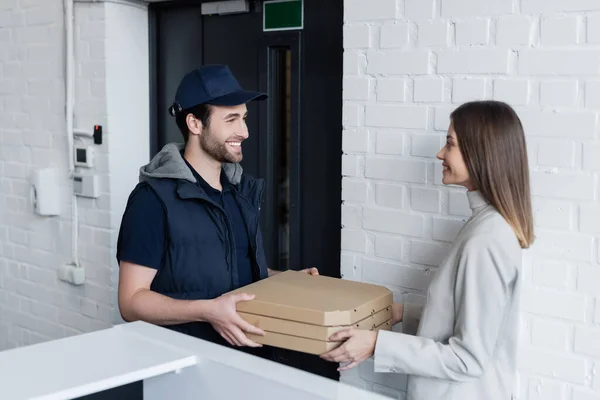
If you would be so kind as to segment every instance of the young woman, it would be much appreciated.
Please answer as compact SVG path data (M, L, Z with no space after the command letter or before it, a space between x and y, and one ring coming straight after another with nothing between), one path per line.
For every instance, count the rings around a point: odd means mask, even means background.
M333 335L331 341L345 341L339 348L321 356L326 360L348 364L339 370L350 369L374 354L376 372L394 372L408 374L407 400L453 400L462 399L510 400L514 389L517 353L519 292L521 283L521 263L522 249L530 247L534 239L526 143L521 122L512 108L504 103L493 101L464 103L452 113L446 144L437 155L443 165L443 184L465 186L472 215L458 234L431 283L416 336L386 331L346 330ZM394 323L402 319L401 305L394 305Z

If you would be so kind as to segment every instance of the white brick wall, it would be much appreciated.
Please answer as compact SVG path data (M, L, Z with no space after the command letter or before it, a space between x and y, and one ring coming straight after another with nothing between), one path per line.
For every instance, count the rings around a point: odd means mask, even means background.
M81 307L78 301L85 298L81 289L71 287L58 281L55 272L59 265L70 260L70 201L67 178L66 141L64 117L63 42L62 3L58 1L37 3L18 1L1 8L3 51L0 52L1 78L2 129L0 163L3 167L0 176L2 182L0 231L4 231L1 238L0 261L0 350L65 336L80 330L73 330L75 319L69 318L65 310L67 302L72 309ZM33 214L29 198L27 178L34 169L51 166L60 167L61 217L41 218ZM80 209L83 223L88 208L83 203ZM93 319L86 318L83 324L91 325ZM83 261L84 249L79 248ZM82 12L79 17L87 17Z
M79 222L79 262L86 270L86 283L79 288L58 280L56 271L59 265L71 261L71 191L67 176L67 142L65 118L64 45L63 3L59 0L44 1L15 0L0 4L0 350L105 328L118 321L116 305L114 248L117 228L115 215L120 217L126 196L124 185L129 191L136 180L137 168L148 156L148 129L138 121L149 121L143 99L147 97L147 50L139 52L147 38L147 12L137 6L109 3L76 2L74 6L75 100L74 127L90 130L97 124L103 125L104 140L102 145L93 145L90 139L83 139L94 147L96 172L100 178L100 197L96 199L78 198ZM56 167L60 172L61 215L56 217L41 217L34 215L29 198L28 176L33 170L42 167ZM142 86L123 92L122 83L125 79L132 85L143 81ZM126 154L133 139L140 154L131 157ZM118 139L120 132L136 132ZM119 105L118 101L126 101L127 111ZM131 117L138 112L139 120Z
M364 35L346 39L345 87L354 97L344 99L344 127L353 134L344 136L343 172L345 185L342 208L344 233L353 250L342 250L342 272L346 278L379 283L390 287L401 301L401 294L422 295L438 262L470 213L463 190L440 185L439 161L434 158L448 126L448 114L461 103L473 99L498 99L513 105L523 121L528 139L537 242L525 255L519 380L516 390L520 400L600 400L600 215L599 196L600 144L597 140L600 95L600 3L596 0L416 0L367 2L345 0L345 29L354 32L371 32L367 42ZM370 360L356 370L343 374L342 380L390 396L401 396L406 384L403 375L375 374ZM358 89L357 82L377 82L368 89ZM368 135L371 146L361 145ZM362 95L373 88L373 96Z
M419 305L436 265L470 213L463 190L440 185L440 167L435 155L447 128L449 113L461 102L476 98L492 98L507 101L517 109L528 135L534 209L538 238L525 263L518 399L600 400L600 297L598 175L600 168L600 142L596 141L600 103L600 5L597 0L346 0L344 35L343 139L342 272L345 278L387 284L394 292L395 298ZM69 185L64 175L61 181L62 213L56 218L34 217L28 198L27 178L34 167L55 166L66 172L66 143L64 116L62 1L14 0L0 6L0 316L0 350L102 328L116 321L114 243L119 217L139 166L149 154L145 147L132 159L126 151L127 146L148 144L144 126L137 123L149 120L138 97L147 97L147 55L143 49L147 22L143 9L112 3L76 3L76 127L87 128L99 123L105 127L105 144L96 148L102 195L97 200L79 199L80 221L79 255L89 277L84 287L73 287L56 279L56 267L70 258L70 218ZM401 396L407 382L402 375L374 373L371 360L341 377L345 381L390 396ZM138 106L135 121L121 104ZM118 83L126 80L136 88L122 93Z
M455 24L456 45L460 46L467 45L483 45L488 44L489 40L490 24L490 19L470 19L458 21Z

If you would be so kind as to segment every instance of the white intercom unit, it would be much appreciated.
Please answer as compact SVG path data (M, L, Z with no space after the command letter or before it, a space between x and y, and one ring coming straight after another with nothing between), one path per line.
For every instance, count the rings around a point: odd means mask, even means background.
M34 170L30 177L30 195L33 208L36 213L43 216L54 216L60 214L60 201L58 179L58 175L56 169L50 168L44 168L42 169Z

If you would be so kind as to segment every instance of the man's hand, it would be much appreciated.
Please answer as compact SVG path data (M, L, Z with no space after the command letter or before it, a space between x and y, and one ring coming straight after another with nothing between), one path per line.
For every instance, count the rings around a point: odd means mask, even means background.
M248 301L254 299L254 295L243 293L239 294L226 294L212 300L212 305L206 319L221 336L230 344L236 346L262 347L262 345L254 342L246 337L245 332L260 335L264 335L264 331L254 326L243 319L237 314L236 308L236 304L241 301Z
M378 332L358 329L349 329L337 332L328 339L331 341L345 341L341 346L327 353L321 355L320 357L328 361L342 363L348 363L346 366L338 368L338 371L344 371L353 368L374 354Z
M319 274L319 272L317 268L313 267L311 268L307 268L299 271L302 272L310 274L308 275L318 276Z
M319 275L319 272L317 268L311 267L313 268L308 268L300 270L299 272L303 272L315 276ZM268 276L270 277L278 274L282 272L283 271L271 270L273 269L268 269Z

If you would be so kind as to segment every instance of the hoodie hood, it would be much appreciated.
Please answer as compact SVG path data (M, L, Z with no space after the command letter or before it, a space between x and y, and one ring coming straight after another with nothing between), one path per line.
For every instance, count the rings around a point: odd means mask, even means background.
M187 180L192 183L197 182L188 166L184 160L180 152L186 146L182 143L168 143L148 163L140 168L139 181L142 182L152 178L177 179ZM236 185L240 183L243 171L242 166L238 163L223 163L223 169L228 179L232 184Z

